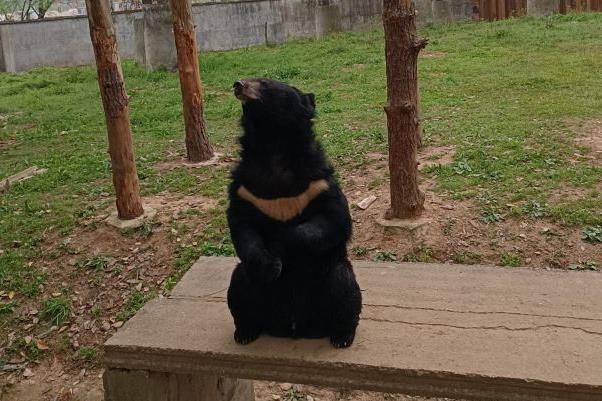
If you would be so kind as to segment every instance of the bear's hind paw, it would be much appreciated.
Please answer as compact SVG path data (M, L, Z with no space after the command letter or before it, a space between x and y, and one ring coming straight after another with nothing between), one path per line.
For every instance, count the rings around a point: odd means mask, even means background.
M350 333L346 333L341 335L333 335L330 337L330 341L332 345L336 348L347 348L351 346L354 340L355 335L355 331Z
M236 328L234 335L235 342L241 345L246 345L258 339L260 335L260 331L243 330L237 329Z

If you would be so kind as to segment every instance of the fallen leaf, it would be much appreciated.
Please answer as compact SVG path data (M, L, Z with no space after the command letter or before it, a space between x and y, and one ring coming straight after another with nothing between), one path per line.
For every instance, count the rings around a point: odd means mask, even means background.
M25 336L24 339L25 343L28 345L30 344L32 340L32 336Z
M49 346L44 342L40 340L38 340L37 339L36 344L38 348L38 349L43 350L49 350Z
M10 291L8 294L8 298L11 300L15 297L15 293L14 291Z

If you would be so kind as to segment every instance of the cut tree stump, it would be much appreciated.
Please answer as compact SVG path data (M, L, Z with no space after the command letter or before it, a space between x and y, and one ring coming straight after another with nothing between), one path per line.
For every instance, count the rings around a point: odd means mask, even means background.
M106 401L179 400L209 401L224 400L248 401L254 399L244 379L263 380L456 399L486 401L602 401L602 274L595 272L576 272L433 264L385 264L355 261L354 266L364 297L363 311L354 346L346 350L334 349L326 338L312 340L263 337L246 346L237 345L233 338L234 327L226 302L227 287L236 258L200 258L183 278L170 297L151 301L104 345ZM230 377L239 382L229 382L242 398L214 397L221 379L215 377ZM208 395L189 399L180 396L191 393ZM156 396L148 398L150 388Z

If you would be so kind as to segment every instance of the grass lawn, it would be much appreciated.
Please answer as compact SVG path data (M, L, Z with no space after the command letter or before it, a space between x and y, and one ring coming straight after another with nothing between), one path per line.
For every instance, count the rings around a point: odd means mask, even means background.
M422 180L437 197L452 205L470 205L474 219L484 233L494 232L510 222L546 226L540 241L577 232L577 240L563 253L576 268L594 268L602 259L602 156L579 135L602 130L602 13L550 17L543 19L522 18L489 23L466 23L424 28L420 33L431 40L419 63L425 149L444 148L450 152L448 163L432 163L423 170ZM85 246L74 246L80 236L91 236L103 226L97 218L112 208L112 190L104 121L94 67L44 68L21 74L0 74L0 179L34 165L49 171L15 186L0 196L0 318L0 332L25 324L23 307L39 308L41 319L59 325L70 320L69 312L77 307L70 300L85 287L101 287L107 268L119 254L107 256L97 250L101 237ZM317 131L343 182L352 187L349 177L371 169L375 155L387 154L384 111L386 87L382 28L367 32L335 34L319 41L298 41L279 46L203 54L201 66L205 90L206 116L211 141L220 152L236 158L240 105L231 94L232 83L238 78L261 75L285 81L317 95ZM223 212L230 164L198 169L156 167L162 163L178 161L184 153L180 93L177 75L169 72L149 72L127 60L124 65L141 184L144 197L173 194L203 199L211 206L185 211L182 218L162 222L168 265L144 290L138 283L119 288L121 302L90 313L93 319L109 318L117 308L124 320L131 315L152 295L169 288L199 254L233 255ZM511 249L495 248L487 256L468 249L452 256L456 262L478 261L513 266L526 263ZM399 250L376 240L354 247L355 256L386 260L399 258ZM448 260L438 256L435 243L406 254L405 260ZM138 232L123 235L133 248L145 243L156 228L153 222ZM385 170L371 176L367 189L387 188ZM460 218L441 221L443 233L450 237ZM87 281L74 285L78 272L87 272ZM571 259L569 254L584 251L588 260ZM123 278L125 273L115 268L113 276ZM85 350L85 359L95 355L94 350ZM65 267L68 258L78 261ZM201 227L191 226L197 218ZM159 253L161 244L153 244Z

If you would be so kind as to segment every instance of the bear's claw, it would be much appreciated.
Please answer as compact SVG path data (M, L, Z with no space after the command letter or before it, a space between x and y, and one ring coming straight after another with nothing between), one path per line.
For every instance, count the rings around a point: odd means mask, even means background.
M348 333L341 335L333 335L330 337L330 341L332 345L336 348L347 348L351 346L354 340L355 334L353 331L352 333Z

